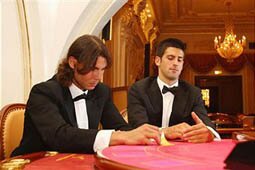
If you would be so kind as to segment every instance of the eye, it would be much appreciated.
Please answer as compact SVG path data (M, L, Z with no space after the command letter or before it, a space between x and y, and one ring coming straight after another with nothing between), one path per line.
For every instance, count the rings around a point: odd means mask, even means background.
M102 69L96 67L91 70L94 72L104 72L106 68L102 68Z
M179 58L178 61L181 62L184 60L181 58Z
M168 61L169 60L173 60L174 58L174 56L167 56Z
M96 67L94 67L90 70L95 71L99 69Z

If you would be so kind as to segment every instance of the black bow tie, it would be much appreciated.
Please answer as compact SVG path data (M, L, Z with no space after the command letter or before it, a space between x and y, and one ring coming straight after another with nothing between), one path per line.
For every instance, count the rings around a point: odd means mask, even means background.
M169 88L165 86L163 86L162 93L164 94L168 92L170 92L174 95L177 93L178 87L173 87Z
M73 101L77 101L83 99L87 99L87 95L84 93L74 98Z

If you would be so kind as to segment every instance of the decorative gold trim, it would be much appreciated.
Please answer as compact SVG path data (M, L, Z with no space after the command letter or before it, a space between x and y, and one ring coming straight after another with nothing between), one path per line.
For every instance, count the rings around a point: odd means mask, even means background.
M23 55L24 79L24 100L25 102L28 98L29 93L31 88L32 83L31 82L32 78L31 69L31 54L29 37L27 20L26 11L24 0L16 0L17 4L18 13L19 17L21 34L22 46Z

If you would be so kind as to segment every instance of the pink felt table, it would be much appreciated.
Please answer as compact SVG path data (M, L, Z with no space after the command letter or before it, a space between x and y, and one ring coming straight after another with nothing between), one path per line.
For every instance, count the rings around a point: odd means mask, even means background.
M221 141L216 141L209 143L195 144L184 142L171 142L175 145L171 146L160 146L156 145L148 146L117 146L109 147L103 150L102 153L107 159L118 163L126 165L140 168L144 169L159 170L167 170L172 169L176 170L185 169L193 170L191 169L200 170L210 170L224 169L224 161L236 144L233 140L223 140Z

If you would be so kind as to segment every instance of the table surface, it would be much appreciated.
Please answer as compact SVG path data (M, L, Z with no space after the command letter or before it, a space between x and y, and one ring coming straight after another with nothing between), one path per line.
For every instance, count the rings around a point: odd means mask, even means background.
M105 160L109 160L117 162L123 164L139 168L149 169L154 170L154 169L161 170L173 169L177 170L182 169L204 169L211 170L224 169L225 165L224 161L236 144L236 142L230 139L228 140L216 141L208 143L195 144L191 143L183 142L171 142L174 146L157 146L159 145L151 146L115 146L109 147L103 150L102 154ZM102 162L102 168L104 167Z
M28 160L29 160L29 163L26 163L24 167L19 169L30 170L95 170L95 155L91 154L62 153L52 152L39 152L35 153L19 156L1 161L0 166L0 170L5 163L9 163L12 161L18 161L22 159L24 162Z
M236 144L236 142L230 139L216 142L195 144L184 142L171 142L173 146L162 146L154 145L146 146L142 145L138 146L126 146L128 145L112 146L107 148L100 152L101 156L90 154L77 154L69 153L47 154L46 152L42 152L16 157L19 158L30 159L31 162L25 165L25 170L70 170L68 169L77 170L114 169L122 170L120 169L155 169L160 170L173 169L177 170L182 169L204 169L211 170L224 169L224 161ZM7 162L10 160L5 160L0 163Z

